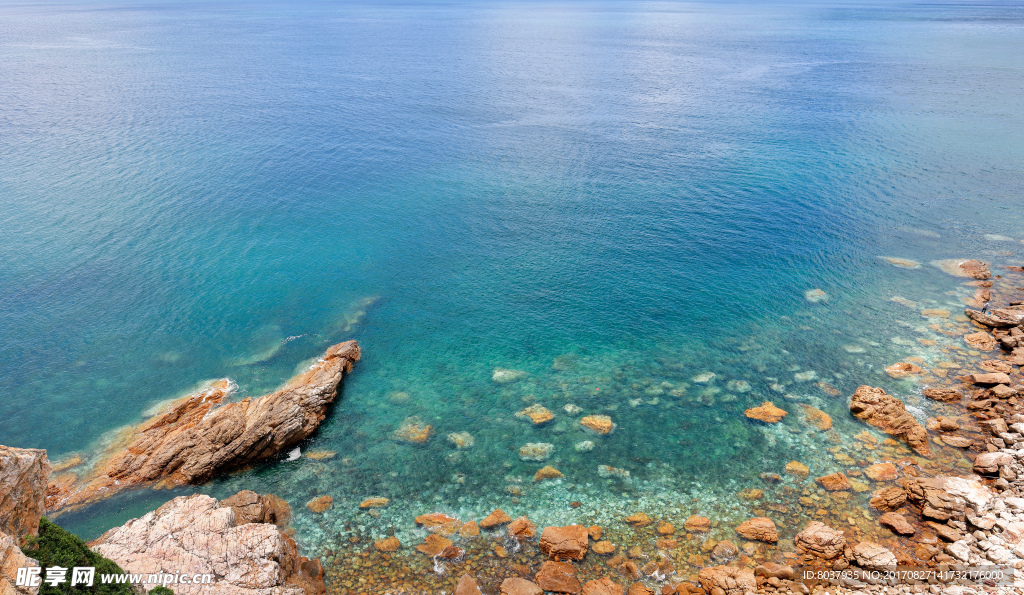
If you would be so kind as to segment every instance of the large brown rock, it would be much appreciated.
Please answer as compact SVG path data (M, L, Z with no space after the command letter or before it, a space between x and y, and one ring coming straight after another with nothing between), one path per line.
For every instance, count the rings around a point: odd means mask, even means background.
M995 373L971 374L963 377L964 381L971 384L982 385L988 385L1009 384L1011 381L1010 377L1004 373L997 372Z
M271 494L260 495L250 490L243 490L230 497L220 501L220 506L232 508L235 513L237 525L252 523L271 523L283 528L288 524L291 514L289 505L283 499Z
M45 450L33 449L19 449L0 445L0 532L10 535L20 546L26 537L37 535L39 522L44 510L44 503L49 479L52 469Z
M275 525L267 523L239 524L234 507L222 505L209 496L197 494L175 498L154 511L108 531L89 545L98 553L114 561L128 573L147 574L161 573L210 574L214 576L213 584L175 584L175 595L196 595L214 593L234 595L264 595L275 591L292 595L324 595L323 570L319 562L298 555L296 544Z
M994 328L1010 328L1021 324L1024 320L1024 312L1007 310L997 310L990 313L987 313L971 309L965 309L964 314L971 319L983 325Z
M582 587L576 576L575 568L571 565L563 562L549 561L543 563L539 571L535 576L536 582L544 591L577 595L581 593Z
M909 501L920 508L922 516L939 521L956 520L963 520L968 510L983 514L992 496L991 491L976 479L946 476L938 476L931 478L904 478L900 480Z
M989 264L982 261L971 259L950 259L935 261L931 262L945 272L955 276L986 280L990 278L991 274Z
M1000 452L987 452L978 455L974 462L973 469L975 473L986 475L997 474L1000 467L1014 463L1014 457L1008 453Z
M464 574L457 585L453 595L481 595L481 591L475 578L468 574Z
M852 489L852 485L846 475L840 472L816 478L816 482L826 490L831 492L842 491L848 491Z
M887 512L879 518L880 524L888 528L898 534L908 536L913 535L916 531L912 525L900 514L893 512Z
M7 595L36 595L40 587L20 587L16 586L18 568L33 567L39 565L37 561L24 555L19 547L16 538L0 531L0 594Z
M624 588L607 577L604 577L600 579L588 581L583 587L582 595L621 595L625 592Z
M877 491L872 494L868 505L877 510L884 512L897 510L905 504L907 500L906 493L902 487L889 487Z
M360 349L354 340L331 346L319 361L289 381L283 388L269 395L222 404L234 387L228 380L222 380L199 392L176 401L154 417L127 433L127 438L114 446L95 467L94 474L84 477L72 490L63 490L48 502L48 508L55 509L83 503L108 496L123 488L159 481L173 486L202 482L217 474L278 455L314 433L325 417L330 404L335 400L340 382L360 358Z
M755 575L750 569L725 566L715 566L701 569L698 575L698 581L706 593L719 593L714 589L719 589L727 595L743 595L748 592L757 592L757 587Z
M850 410L857 418L890 434L905 441L919 454L930 455L927 430L908 412L900 400L887 394L884 390L863 385L856 390L851 400Z
M788 415L788 412L776 406L771 401L764 401L762 405L745 410L746 417L767 423L779 423L784 417Z
M943 402L947 402L958 401L962 398L962 394L957 390L949 388L928 388L923 391L924 396L930 399Z
M866 569L878 571L895 570L897 563L897 558L893 553L881 545L868 541L863 541L854 546L853 552L855 560L858 565Z
M506 579L501 583L500 590L500 595L543 595L543 590L537 584L522 578L515 577Z
M804 530L797 534L794 540L797 549L802 552L826 559L833 559L842 554L846 544L845 536L840 532L835 530L820 522L812 521Z
M755 517L743 522L736 528L736 532L745 539L774 543L778 541L777 529L775 523L769 519L764 517Z
M560 527L552 526L543 528L539 545L541 551L553 560L564 560L569 559L582 560L586 554L588 547L589 534L587 528L581 525L572 525Z

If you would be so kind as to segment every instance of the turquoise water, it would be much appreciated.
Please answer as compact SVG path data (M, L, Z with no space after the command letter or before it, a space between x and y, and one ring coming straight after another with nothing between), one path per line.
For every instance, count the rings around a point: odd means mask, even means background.
M967 290L928 261L974 256L1001 264L1020 263L1024 196L1024 97L1020 93L1024 6L1019 4L469 3L366 4L65 4L0 6L0 444L48 449L52 458L93 450L111 432L205 380L230 376L245 396L269 392L332 343L355 337L365 354L320 434L302 448L337 450L334 460L278 462L197 488L220 496L244 487L283 495L297 510L298 533L310 549L326 547L356 523L377 536L429 507L476 515L500 504L542 520L568 518L563 500L582 499L592 508L642 500L672 506L682 493L738 511L725 497L795 457L834 472L826 438L751 424L741 412L767 398L794 412L799 401L828 410L844 436L861 430L846 414L846 398L861 383L885 386L927 413L912 384L883 377L880 368L909 355L940 359L915 339L934 337L918 314L890 297L956 310ZM175 494L146 492L112 500L61 519L91 537ZM516 450L529 442L551 443L564 482L536 488L529 479L543 463L520 461ZM393 441L390 434L412 415L435 426L433 439L421 448ZM575 421L586 413L610 414L618 427L609 438L588 437ZM557 414L551 425L534 429L513 414L534 401ZM396 501L381 520L356 514L354 502L378 494ZM337 508L323 518L306 514L301 504L321 492L334 495ZM523 370L527 377L509 385L492 382L494 368ZM455 450L445 436L465 430L476 438L473 449ZM600 463L631 471L629 482L598 476ZM878 256L906 257L925 263L915 270L892 267ZM709 390L692 378L708 370L718 375ZM830 299L810 304L803 293L817 287ZM840 389L838 398L813 386L820 379ZM575 443L594 440L594 451L576 452Z

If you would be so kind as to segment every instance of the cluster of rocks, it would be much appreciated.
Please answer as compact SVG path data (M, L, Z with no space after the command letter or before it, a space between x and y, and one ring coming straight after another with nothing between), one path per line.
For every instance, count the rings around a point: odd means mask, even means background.
M44 450L32 449L18 449L0 445L0 594L36 595L39 587L18 587L16 583L18 569L38 565L37 561L27 557L21 550L27 539L38 534L39 523L43 513L44 500L52 467Z

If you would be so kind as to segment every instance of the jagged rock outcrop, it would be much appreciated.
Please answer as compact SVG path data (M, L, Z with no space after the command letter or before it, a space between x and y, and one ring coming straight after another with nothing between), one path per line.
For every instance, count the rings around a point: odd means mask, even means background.
M945 476L930 478L905 478L900 480L909 501L920 508L922 516L939 521L956 520L963 520L966 513L983 514L992 495L991 491L975 479Z
M37 561L24 555L19 547L16 539L10 535L0 532L0 594L7 595L34 595L38 593L39 587L16 587L17 572L18 568L38 566Z
M40 587L16 587L18 568L38 565L36 561L24 555L20 548L28 537L37 535L39 524L43 511L47 485L52 469L45 450L14 448L0 445L0 592L4 595L36 595Z
M938 267L948 274L961 277L966 277L981 280L986 280L990 278L991 274L989 264L985 262L972 259L950 259L944 260L933 261L932 264Z
M889 395L883 389L862 385L855 392L851 400L850 409L854 416L863 421L907 442L916 452L927 457L930 453L927 430L907 411L903 403L898 399Z
M277 455L313 434L325 417L329 405L335 400L340 382L360 356L360 349L354 340L331 346L319 361L272 394L222 405L232 388L230 381L222 380L200 392L176 401L163 411L131 431L95 465L94 471L71 486L62 485L52 486L47 508L52 510L87 502L111 495L122 488L155 482L177 485L201 482L217 474Z
M1024 312L1015 310L999 309L995 310L990 313L983 312L971 309L965 309L964 314L971 319L983 325L994 328L1010 328L1024 323Z
M44 510L44 502L47 486L52 469L45 450L35 449L20 449L0 445L0 532L12 536L18 545L22 544L25 537L37 534L39 522Z
M175 584L175 595L324 595L323 570L319 562L298 555L295 542L283 534L278 526L267 523L239 523L237 511L241 508L243 518L252 505L231 507L208 496L199 494L175 498L154 511L108 531L89 545L96 552L112 560L128 573L151 574L155 573L212 574L214 580L209 584ZM252 500L246 495L241 500Z

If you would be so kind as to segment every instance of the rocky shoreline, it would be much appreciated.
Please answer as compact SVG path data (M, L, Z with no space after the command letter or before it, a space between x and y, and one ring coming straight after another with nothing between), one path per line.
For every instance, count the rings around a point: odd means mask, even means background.
M741 522L726 522L705 516L634 507L628 514L612 515L567 499L577 524L538 526L527 517L498 510L469 519L429 510L407 521L419 527L420 543L404 543L394 535L354 535L322 554L322 562L301 557L286 528L287 503L247 491L220 502L206 496L178 497L156 511L110 531L90 545L134 573L155 569L177 572L183 555L190 569L217 567L218 587L194 593L291 594L436 593L619 595L745 595L749 593L1004 593L1024 592L1024 427L1024 270L1007 266L994 280L986 262L964 260L944 262L943 271L967 278L973 293L962 318L935 310L921 311L934 331L964 342L943 348L950 360L936 363L909 357L884 369L892 378L915 378L940 413L923 423L897 398L874 386L860 386L849 399L851 417L889 438L863 431L843 446L826 413L803 403L801 423L837 442L828 452L845 470L817 477L799 460L761 474L762 483L739 492L751 515ZM181 400L130 433L85 473L59 475L46 492L47 509L81 505L127 486L191 483L281 452L316 430L343 377L360 355L351 341L332 347L318 364L274 394L221 406L231 389L227 381ZM744 412L751 423L771 426L789 413L767 401ZM952 580L940 574L964 567L1002 572L1005 580ZM598 437L616 428L609 416L590 415L579 422ZM536 425L551 420L551 412L538 405L523 410L518 416ZM359 508L377 518L390 500L369 495ZM306 504L315 515L331 510L334 499L324 494ZM411 422L396 441L430 435L431 428ZM560 470L546 464L534 477L535 482L563 479ZM191 534L159 541L169 523ZM888 581L885 572L909 568L918 573ZM188 551L197 540L210 544L203 555ZM6 543L4 575L16 555ZM230 553L232 543L255 546ZM241 576L229 567L248 568Z

